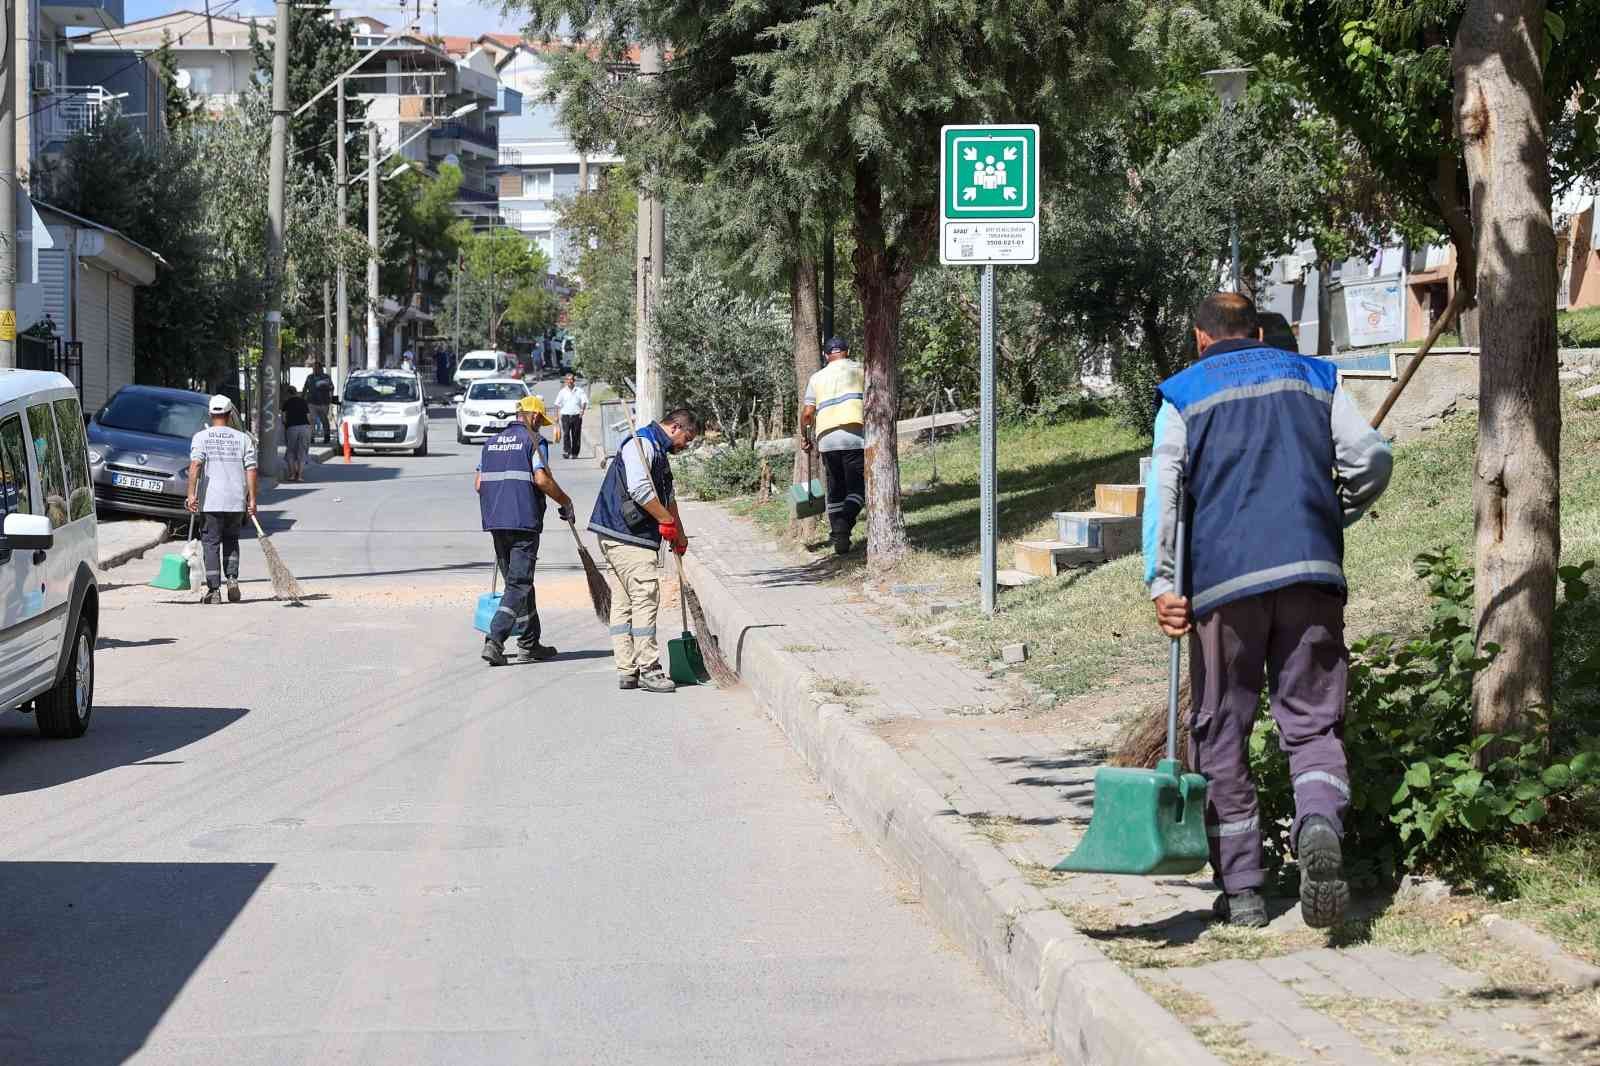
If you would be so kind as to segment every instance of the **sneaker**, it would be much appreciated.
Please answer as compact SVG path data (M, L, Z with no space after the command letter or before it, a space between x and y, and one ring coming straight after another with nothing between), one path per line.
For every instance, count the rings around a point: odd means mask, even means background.
M200 602L203 604L220 604L222 601L220 591L214 588L210 588L203 595Z
M227 600L231 603L240 603L242 596L237 580L231 580L227 582Z
M519 654L521 659L525 661L548 661L556 657L558 653L556 648L535 642L530 645L519 644Z
M637 674L623 674L619 676L619 690L635 690L639 688L639 679Z
M641 672L638 678L638 687L648 692L657 693L673 693L676 689L676 683L662 671L658 670Z
M482 648L481 657L493 667L507 665L507 660L504 654L502 645L491 639L486 639Z
M1296 850L1301 873L1300 896L1303 919L1309 927L1321 929L1335 926L1342 918L1349 902L1349 885L1343 878L1341 841L1331 822L1322 816L1311 816L1306 819L1297 837Z
M1249 889L1236 893L1227 893L1219 895L1213 907L1213 915L1216 919L1228 922L1232 926L1246 928L1262 928L1268 924L1268 920L1264 896L1256 889Z

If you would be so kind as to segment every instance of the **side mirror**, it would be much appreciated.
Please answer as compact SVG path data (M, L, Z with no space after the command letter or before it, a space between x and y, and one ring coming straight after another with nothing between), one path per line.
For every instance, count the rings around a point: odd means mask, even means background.
M0 530L3 534L3 541L0 545L0 549L33 551L48 550L53 547L53 532L49 518L43 515L13 513L6 516Z
M464 399L464 395L460 393L451 395L450 402L455 405L458 405L462 403Z

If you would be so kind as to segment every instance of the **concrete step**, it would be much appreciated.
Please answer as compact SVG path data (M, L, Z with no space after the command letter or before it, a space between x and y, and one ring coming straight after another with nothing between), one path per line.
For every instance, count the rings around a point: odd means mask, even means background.
M1095 511L1079 512L1056 512L1054 516L1059 540L1065 543L1102 550L1109 559L1141 551L1142 518Z
M1064 570L1104 562L1106 557L1102 550L1058 541L1018 541L1014 550L1014 569L1042 577L1054 576Z
M1142 485L1117 484L1097 484L1095 492L1095 511L1122 516L1141 516L1144 500L1144 489Z

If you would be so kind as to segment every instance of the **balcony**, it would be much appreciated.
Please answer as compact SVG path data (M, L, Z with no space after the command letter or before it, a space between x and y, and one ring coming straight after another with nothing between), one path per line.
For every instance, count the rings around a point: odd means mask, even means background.
M484 148L498 155L498 131L492 128L487 130L475 128L459 122L443 122L431 136L437 140L458 140Z
M62 27L74 26L94 27L101 29L114 29L124 26L124 0L43 0L39 8L43 15Z
M502 83L498 87L498 95L496 103L491 111L502 116L513 117L522 116L522 96L520 92Z
M49 102L39 111L40 127L47 137L65 139L96 128L103 119L115 111L119 97L100 86L63 86L50 96Z

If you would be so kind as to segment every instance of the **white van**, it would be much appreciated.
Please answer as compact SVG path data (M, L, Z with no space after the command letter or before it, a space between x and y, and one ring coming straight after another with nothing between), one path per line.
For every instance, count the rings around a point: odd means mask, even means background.
M458 393L463 393L473 381L484 378L509 376L518 363L513 353L490 350L476 350L463 354L455 370L453 380Z
M94 652L98 622L98 591L94 570L98 560L97 529L84 423L76 389L65 376L52 372L0 370L0 710L15 708L34 712L39 733L48 737L79 737L87 730L93 706Z

